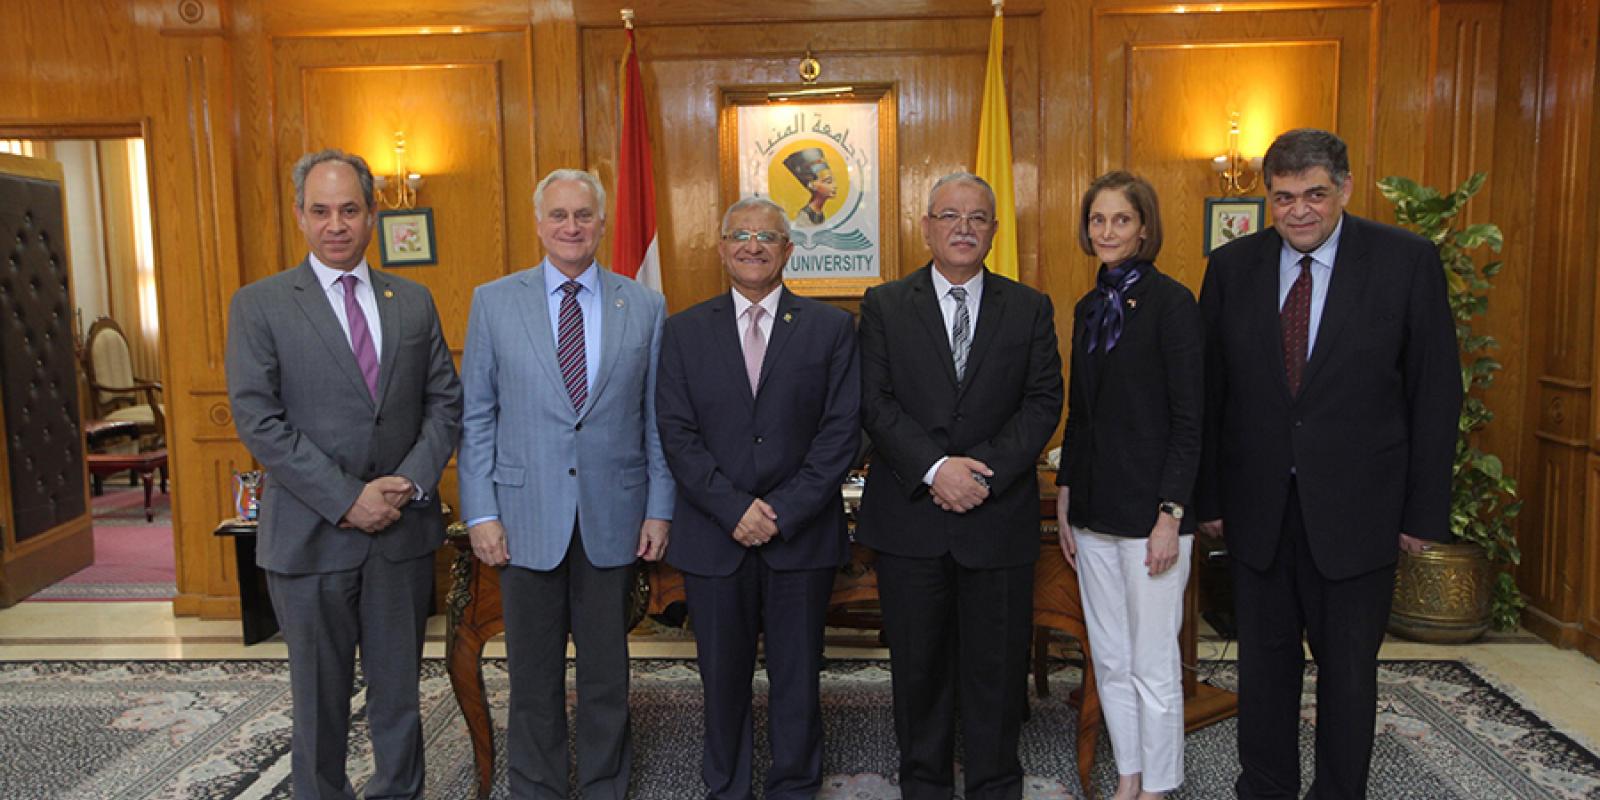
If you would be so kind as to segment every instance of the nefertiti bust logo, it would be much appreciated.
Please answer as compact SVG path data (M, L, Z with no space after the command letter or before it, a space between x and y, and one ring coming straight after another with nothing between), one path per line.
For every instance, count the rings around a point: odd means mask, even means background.
M790 221L795 250L785 271L786 277L843 278L878 276L877 110L874 103L742 107L739 111L741 195L765 195L783 209Z

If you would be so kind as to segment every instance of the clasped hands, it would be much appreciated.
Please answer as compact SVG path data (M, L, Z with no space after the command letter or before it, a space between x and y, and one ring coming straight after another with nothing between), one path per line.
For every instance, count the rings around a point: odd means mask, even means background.
M340 523L340 528L355 528L370 534L377 534L401 518L401 509L412 500L415 494L415 488L411 481L395 474L377 478L367 483L354 503L346 512Z
M760 497L754 498L731 534L732 538L744 547L754 547L764 545L779 534L776 511Z
M961 456L948 456L936 471L930 488L931 500L943 510L959 513L965 513L979 506L989 497L990 490L986 480L995 474L986 464L975 459Z

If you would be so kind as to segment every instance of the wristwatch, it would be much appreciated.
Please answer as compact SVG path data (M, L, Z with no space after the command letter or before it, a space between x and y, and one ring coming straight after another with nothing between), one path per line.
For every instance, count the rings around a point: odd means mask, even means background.
M1164 501L1159 504L1158 508L1161 513L1167 514L1177 520L1182 520L1185 513L1185 508L1181 504L1169 501Z

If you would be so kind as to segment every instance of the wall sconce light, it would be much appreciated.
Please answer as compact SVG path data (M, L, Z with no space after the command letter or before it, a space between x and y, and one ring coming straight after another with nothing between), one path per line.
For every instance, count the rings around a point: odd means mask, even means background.
M1217 156L1212 161L1213 170L1218 173L1222 194L1226 196L1242 196L1254 190L1259 179L1262 162L1260 157L1244 158L1239 151L1239 112L1231 112L1230 117L1230 124L1228 136L1228 153Z
M424 183L424 178L419 173L406 171L406 145L404 131L395 131L394 136L395 170L392 176L376 175L374 179L377 197L380 204L390 209L412 209L417 201L417 192Z

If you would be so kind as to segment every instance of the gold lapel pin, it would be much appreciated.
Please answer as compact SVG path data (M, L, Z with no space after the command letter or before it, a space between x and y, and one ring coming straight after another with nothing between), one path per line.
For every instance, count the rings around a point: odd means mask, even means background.
M792 312L786 312L783 316L783 321L786 323L791 323L793 320L793 316Z
M1133 298L1129 298L1125 301L1127 306L1131 309L1136 309L1137 305L1137 300Z
M617 298L615 301L615 307L619 309L624 307L624 300L621 298Z
M385 299L392 299L394 296L394 291L385 289L384 294Z

